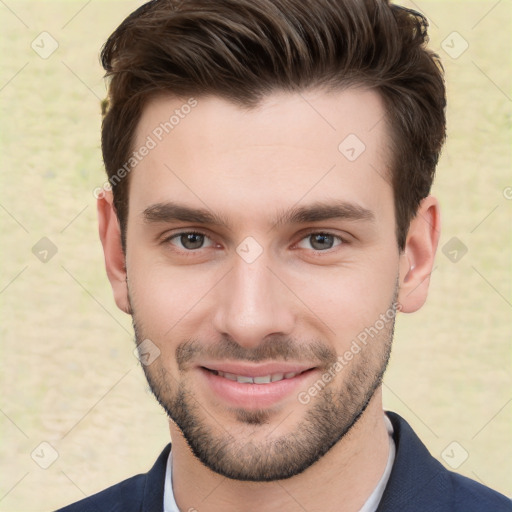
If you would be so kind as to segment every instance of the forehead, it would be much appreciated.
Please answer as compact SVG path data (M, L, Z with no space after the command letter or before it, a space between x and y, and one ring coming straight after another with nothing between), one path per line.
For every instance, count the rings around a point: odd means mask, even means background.
M230 208L237 210L239 216L276 212L300 202L333 199L349 201L379 213L379 208L389 209L393 197L388 177L389 147L383 102L377 93L370 90L353 89L337 92L277 93L267 97L255 108L244 108L217 97L204 97L179 99L162 97L153 100L146 106L136 132L134 150L149 148L130 174L130 212L141 212L151 204L179 199L191 206L208 207L228 216Z

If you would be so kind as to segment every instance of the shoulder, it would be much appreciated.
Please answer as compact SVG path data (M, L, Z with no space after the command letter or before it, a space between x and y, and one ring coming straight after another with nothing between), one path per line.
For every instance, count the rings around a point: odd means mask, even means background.
M512 512L512 501L501 494L475 481L448 470L437 460L430 453L405 420L396 414L387 412L394 429L393 437L396 445L396 455L392 471L378 510L380 512L394 512L398 510L412 510L419 512Z
M450 483L452 498L453 510L460 510L466 512L477 512L491 510L494 512L512 512L512 500L497 492L475 481L461 475L446 470Z
M121 482L87 498L60 509L56 512L161 512L163 508L163 502L165 479L167 462L171 448L169 443L162 452L148 473L137 475Z
M140 474L123 481L100 492L56 511L58 512L122 512L131 512L140 511L143 497L144 488L146 481L146 474Z

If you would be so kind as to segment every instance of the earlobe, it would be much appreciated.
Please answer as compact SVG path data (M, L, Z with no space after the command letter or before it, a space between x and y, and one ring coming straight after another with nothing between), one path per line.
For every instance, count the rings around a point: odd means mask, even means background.
M429 196L421 202L415 218L411 221L407 236L405 248L400 257L400 267L399 278L400 282L399 301L402 312L413 312L421 308L427 299L429 285L440 234L440 213L439 204L436 198Z
M118 218L113 203L112 191L107 191L98 199L97 204L100 239L103 247L107 275L112 287L115 301L118 307L127 314L131 314L131 311L128 296L128 290L126 276L125 255L122 248L121 239L121 233Z

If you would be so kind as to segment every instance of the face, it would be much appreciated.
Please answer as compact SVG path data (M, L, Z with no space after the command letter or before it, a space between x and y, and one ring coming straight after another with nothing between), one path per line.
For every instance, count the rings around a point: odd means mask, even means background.
M194 454L209 468L231 479L261 481L287 478L306 470L351 430L379 386L389 355L400 280L400 254L396 243L393 194L389 179L388 139L382 102L376 93L364 90L348 90L334 93L275 94L253 109L242 109L217 97L198 98L194 108L182 108L186 102L165 98L154 100L145 110L137 130L135 148L154 145L131 173L126 254L127 293L138 343L158 356L143 369L156 397L183 434ZM175 111L186 112L167 134L161 128Z

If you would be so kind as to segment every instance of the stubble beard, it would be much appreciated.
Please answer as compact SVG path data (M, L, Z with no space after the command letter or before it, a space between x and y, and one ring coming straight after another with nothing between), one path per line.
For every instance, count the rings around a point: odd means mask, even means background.
M255 410L235 409L234 414L237 424L248 428L248 432L266 428L269 432L262 441L254 443L246 437L234 436L223 427L221 419L216 419L201 405L188 386L186 377L178 381L161 363L161 357L148 366L142 366L152 392L169 417L180 429L191 450L201 463L213 471L228 478L241 481L266 482L290 478L303 472L324 455L349 432L363 414L376 391L380 386L390 357L395 321L393 317L382 331L358 352L345 368L305 406L297 401L297 408L308 407L304 416L296 425L293 432L278 436L271 435L276 426L271 424L272 412L267 409ZM136 319L136 313L132 310L137 345L146 339ZM390 309L396 306L397 289ZM189 344L189 340L182 343L177 350ZM273 351L279 353L279 346L274 345ZM336 390L335 383L343 379ZM324 346L325 351L333 350Z

